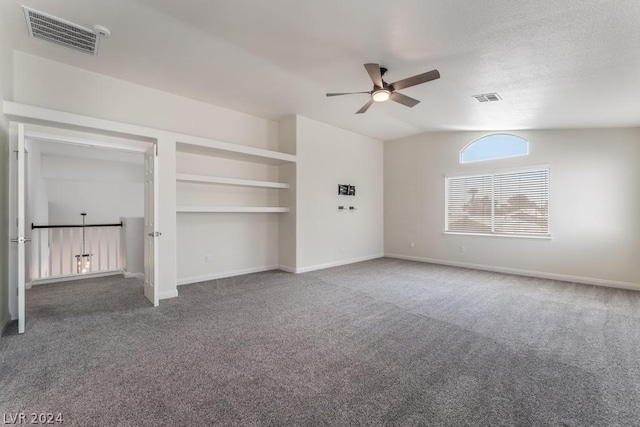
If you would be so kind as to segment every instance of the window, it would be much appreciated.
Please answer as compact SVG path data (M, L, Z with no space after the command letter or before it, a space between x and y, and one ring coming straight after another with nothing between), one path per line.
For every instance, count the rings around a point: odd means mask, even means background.
M549 168L545 166L530 169L469 176L447 177L445 181L446 187L446 232L470 234L521 236L549 236Z
M527 155L528 153L528 143L525 139L509 134L494 134L477 139L467 146L460 152L460 163L466 163Z

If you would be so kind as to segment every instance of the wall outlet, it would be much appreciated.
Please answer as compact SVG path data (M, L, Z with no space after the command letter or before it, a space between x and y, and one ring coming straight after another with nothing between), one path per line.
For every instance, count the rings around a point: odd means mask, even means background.
M341 252L344 252L344 246L342 245L340 245L339 248Z
M459 248L459 252L462 254L466 252L466 247L464 246L460 246Z
M209 254L205 254L204 258L204 262L206 263L210 263L211 261L211 255Z
M415 242L410 242L409 246L412 248L416 247L415 246Z

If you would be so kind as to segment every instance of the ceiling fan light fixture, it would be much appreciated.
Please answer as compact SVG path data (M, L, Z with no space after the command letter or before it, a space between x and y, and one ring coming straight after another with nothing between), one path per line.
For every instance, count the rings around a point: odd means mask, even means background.
M390 98L391 92L385 89L382 89L375 91L372 93L372 97L373 101L378 102L382 102L386 101Z

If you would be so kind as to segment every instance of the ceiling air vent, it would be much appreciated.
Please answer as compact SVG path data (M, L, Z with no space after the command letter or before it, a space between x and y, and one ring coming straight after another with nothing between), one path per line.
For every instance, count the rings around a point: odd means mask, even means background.
M486 93L488 94L483 94L475 95L471 96L474 98L479 102L490 102L499 101L503 99L496 93Z
M97 55L98 51L99 34L91 30L39 11L23 6L25 14L29 35L35 38L43 40L78 51L91 55Z

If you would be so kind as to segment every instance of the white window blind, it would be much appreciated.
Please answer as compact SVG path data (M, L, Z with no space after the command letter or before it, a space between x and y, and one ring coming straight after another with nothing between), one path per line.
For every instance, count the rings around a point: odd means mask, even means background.
M526 236L549 236L549 168L490 174L474 176L446 177L446 231L473 234L517 235Z

